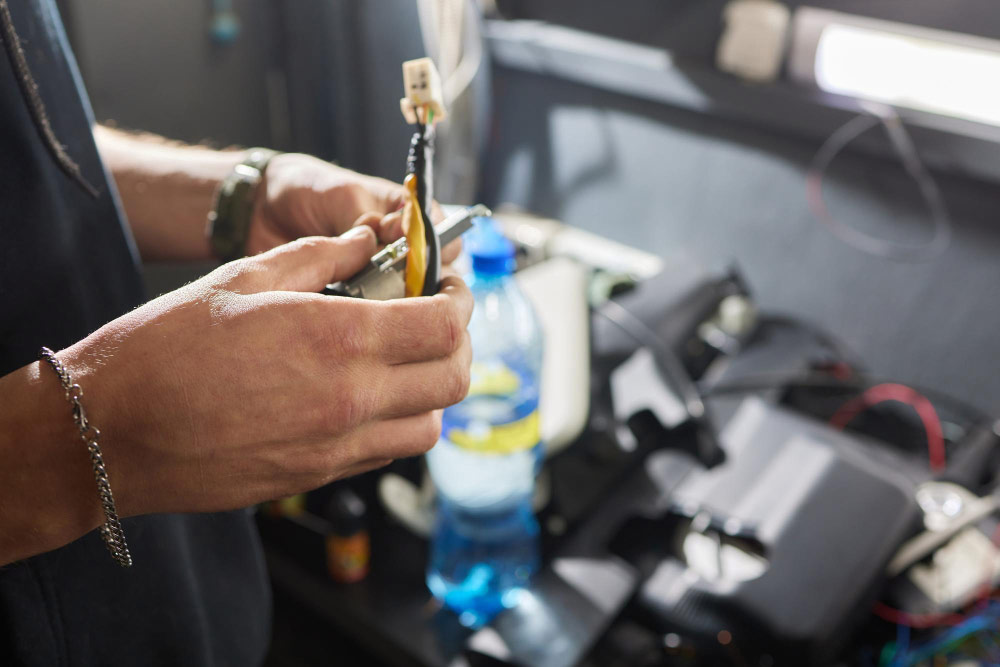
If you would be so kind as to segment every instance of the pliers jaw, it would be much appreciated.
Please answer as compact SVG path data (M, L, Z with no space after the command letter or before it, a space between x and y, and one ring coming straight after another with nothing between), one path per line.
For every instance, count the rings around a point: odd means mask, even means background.
M405 283L404 274L409 248L405 238L401 238L376 253L362 270L347 280L327 285L323 293L329 295L380 300L403 298L405 294ZM474 218L492 216L491 209L481 204L455 212L436 226L429 226L433 231L441 247L448 245L471 227Z

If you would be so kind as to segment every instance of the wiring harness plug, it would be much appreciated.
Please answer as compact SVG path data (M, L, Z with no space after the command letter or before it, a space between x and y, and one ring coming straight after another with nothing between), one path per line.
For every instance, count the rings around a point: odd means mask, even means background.
M408 122L418 127L411 141L407 160L404 184L409 194L403 213L404 232L410 249L405 272L405 297L436 294L441 277L441 256L440 241L431 222L430 205L433 200L433 172L434 124L445 117L440 77L431 59L422 58L402 63L405 94L400 103L403 114Z
M440 76L432 60L427 57L404 62L402 66L405 96L399 102L404 117L409 124L431 124L445 119L447 115L444 103L443 91Z

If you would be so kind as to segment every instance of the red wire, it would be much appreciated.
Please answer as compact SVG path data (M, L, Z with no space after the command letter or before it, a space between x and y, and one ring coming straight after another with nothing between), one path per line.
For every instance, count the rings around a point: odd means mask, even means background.
M968 619L964 614L914 614L893 608L881 602L876 602L872 610L875 615L888 622L918 629L923 629L946 625L957 625Z
M847 402L838 409L830 419L830 425L842 430L860 413L880 403L894 401L907 405L914 409L921 421L926 434L930 469L936 472L942 471L946 465L946 453L941 421L933 405L926 397L907 386L894 383L883 383L867 389L862 395ZM956 625L966 620L967 616L960 614L913 614L894 608L877 601L872 610L875 615L889 622L918 629L922 629L946 625ZM994 536L995 544L1000 540L1000 528ZM988 589L979 601L990 595Z
M945 446L941 421L933 405L926 397L907 386L893 383L884 383L869 388L860 397L850 400L839 408L830 419L830 424L839 429L845 428L857 415L875 405L889 401L900 402L913 408L921 420L926 434L930 467L932 471L939 472L945 469L946 461Z

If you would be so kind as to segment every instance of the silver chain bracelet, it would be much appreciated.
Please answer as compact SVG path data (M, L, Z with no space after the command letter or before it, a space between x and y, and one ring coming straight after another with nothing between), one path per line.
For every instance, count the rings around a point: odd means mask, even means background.
M99 443L100 431L89 422L82 404L83 391L80 385L73 383L71 376L52 350L43 346L39 353L39 358L47 362L54 370L58 376L66 397L71 404L73 419L89 452L97 484L100 499L106 521L100 528L100 534L112 557L123 567L131 567L133 562L117 512Z

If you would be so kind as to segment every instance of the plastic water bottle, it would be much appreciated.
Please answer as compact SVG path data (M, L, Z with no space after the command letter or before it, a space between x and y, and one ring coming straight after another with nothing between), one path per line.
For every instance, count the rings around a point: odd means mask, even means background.
M503 608L513 606L539 566L538 524L531 507L536 471L542 456L538 412L542 343L540 326L531 306L512 278L515 261L513 245L503 237L490 219L479 219L463 241L474 265L469 285L476 301L469 329L473 345L472 381L467 399L444 411L441 441L427 455L428 466L438 492L438 510L427 577L428 585L433 594L458 614L460 622L471 627L482 626Z

